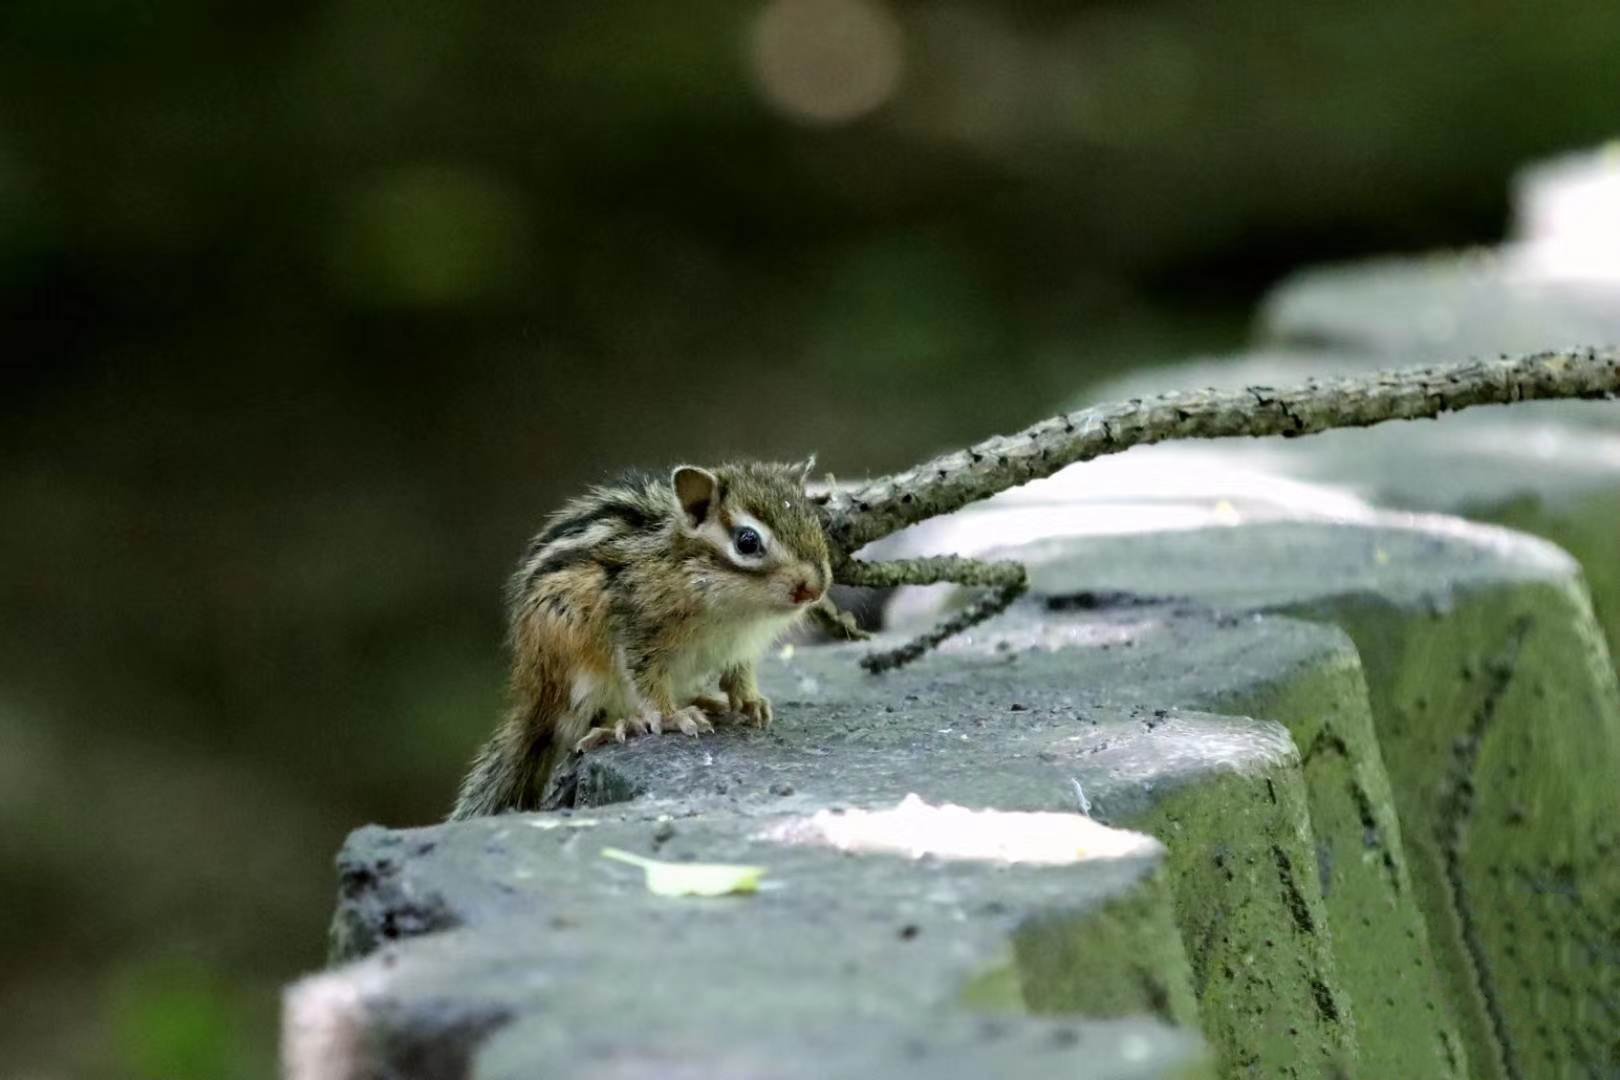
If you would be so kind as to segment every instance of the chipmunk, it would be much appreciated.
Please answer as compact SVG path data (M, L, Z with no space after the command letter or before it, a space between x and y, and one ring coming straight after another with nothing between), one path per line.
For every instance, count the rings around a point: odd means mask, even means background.
M562 507L532 540L508 588L512 661L510 711L477 756L462 785L450 819L538 808L553 768L563 755L634 735L680 732L693 736L714 730L710 716L733 711L760 728L772 722L771 702L758 691L754 665L773 641L813 609L824 605L832 576L829 549L819 518L803 490L810 462L800 466L741 463L706 469L682 464L667 479L641 475L592 490ZM723 698L708 693L716 678Z

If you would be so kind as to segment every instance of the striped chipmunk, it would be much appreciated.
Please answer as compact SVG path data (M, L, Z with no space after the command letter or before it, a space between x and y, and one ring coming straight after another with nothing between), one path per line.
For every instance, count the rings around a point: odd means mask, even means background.
M540 808L553 769L565 755L636 735L680 732L693 736L714 730L711 718L731 713L760 728L771 723L773 710L756 685L755 664L772 642L817 607L831 608L826 595L831 579L829 548L815 509L804 492L810 462L794 466L740 462L707 469L682 464L667 477L636 476L588 491L555 513L531 542L508 588L512 664L509 712L472 762L450 819Z

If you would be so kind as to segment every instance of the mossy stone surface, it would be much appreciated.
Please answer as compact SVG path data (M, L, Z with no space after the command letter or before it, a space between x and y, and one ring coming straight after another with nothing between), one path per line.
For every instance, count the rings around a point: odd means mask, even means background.
M1116 597L1121 606L1087 613L1033 615L1041 604L1034 600L980 631L981 644L945 646L951 659L980 649L1074 640L1074 627L1092 627L1093 645L1067 651L1076 682L1107 702L1165 705L1274 720L1287 728L1299 749L1313 848L1302 856L1292 842L1267 840L1264 821L1235 831L1223 812L1204 822L1192 807L1156 808L1128 820L1167 842L1177 881L1189 881L1185 925L1197 924L1201 903L1189 880L1232 875L1238 865L1275 869L1279 889L1288 873L1272 847L1280 847L1289 867L1302 857L1312 861L1339 980L1335 992L1351 1004L1360 1072L1370 1076L1415 1071L1434 1077L1467 1075L1465 1050L1428 946L1427 930L1409 874L1397 815L1373 723L1358 655L1349 637L1335 627L1269 614L1241 614L1204 609L1188 599L1140 603ZM1070 606L1096 576L1086 561L1042 567L1040 585L1058 606ZM1186 940L1195 972L1226 971L1228 960L1203 955L1192 942L1212 940L1202 929L1188 929ZM1109 545L1109 559L1129 557L1134 543L1126 539ZM1234 937L1236 941L1276 940L1273 928ZM1217 867L1208 854L1217 848L1226 853ZM1207 978L1200 980L1201 997L1214 990ZM1149 547L1142 556L1154 560L1163 554Z
M1616 824L1620 818L1620 695L1576 565L1564 552L1531 537L1451 520L1391 518L1379 526L1267 525L1109 541L1052 542L1033 552L1035 585L1084 573L1100 588L1194 597L1235 610L1284 612L1335 624L1349 633L1360 653L1411 871L1441 974L1459 1018L1473 1075L1514 1077L1613 1070L1620 1062L1610 1017L1620 1014L1620 964L1611 947L1620 932L1620 881L1616 877Z

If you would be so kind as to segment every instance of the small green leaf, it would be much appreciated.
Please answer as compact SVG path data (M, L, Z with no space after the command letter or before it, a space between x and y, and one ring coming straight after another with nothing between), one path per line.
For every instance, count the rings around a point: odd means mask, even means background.
M674 897L691 896L711 897L737 893L752 893L758 890L760 878L767 871L762 867L729 864L673 863L651 859L614 848L604 848L601 853L602 857L638 866L644 870L647 889L655 894Z

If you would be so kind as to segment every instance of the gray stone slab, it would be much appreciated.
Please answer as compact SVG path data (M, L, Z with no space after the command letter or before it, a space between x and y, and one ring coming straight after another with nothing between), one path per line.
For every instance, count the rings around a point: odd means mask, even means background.
M1556 279L1534 272L1509 250L1384 259L1305 271L1286 280L1263 302L1260 320L1261 340L1286 346L1348 350L1414 363L1501 352L1526 352L1573 344L1609 344L1620 342L1620 283Z
M1015 553L1032 562L1035 589L1064 589L1083 579L1094 589L1189 597L1233 611L1280 612L1336 624L1350 634L1360 653L1412 873L1442 976L1461 1017L1471 1070L1480 1076L1603 1074L1620 1066L1620 1047L1612 1038L1620 1009L1620 882L1615 855L1620 838L1620 695L1576 565L1564 552L1531 537L1450 519L1389 517L1377 524L1269 524L1134 537L1047 541Z
M644 796L699 807L748 805L764 801L812 809L827 805L875 806L916 794L929 801L1020 811L1079 812L1065 750L1171 724L1178 736L1164 742L1164 754L1122 772L1099 770L1080 778L1099 819L1117 823L1148 806L1154 789L1197 783L1214 770L1287 768L1297 756L1281 726L1239 718L1173 714L1163 709L1111 707L1097 704L1091 688L1074 681L1066 652L956 654L952 666L903 669L892 677L872 678L855 666L860 648L830 647L796 651L790 663L770 662L761 673L761 685L776 703L778 721L767 731L729 729L712 739L638 739L578 758L578 807L591 807Z
M1353 1006L1342 985L1316 876L1319 864L1296 752L1284 728L1264 721L1097 703L1117 687L1119 699L1152 699L1146 686L1178 679L1225 690L1291 679L1331 656L1333 664L1354 658L1342 636L1292 623L1280 641L1270 627L1193 612L1152 611L1083 619L1033 613L1027 607L998 626L995 636L958 641L948 657L873 679L855 667L856 647L801 650L766 664L761 683L777 702L778 722L769 732L729 732L707 740L639 740L579 760L580 803L649 798L699 805L885 803L915 792L925 798L1013 810L1076 811L1081 793L1098 818L1150 830L1168 841L1178 917L1199 991L1204 1028L1227 1071L1318 1070L1354 1059L1358 1050ZM1145 658L1129 677L1109 657L1128 654ZM1408 997L1405 980L1395 979L1397 997Z
M379 1076L512 1078L541 1076L740 1077L974 1076L1135 1078L1208 1076L1181 946L1160 869L1163 850L1148 840L1142 855L1045 866L864 854L768 839L766 832L800 816L763 803L755 813L701 812L672 819L652 805L571 815L518 815L401 832L370 828L355 833L343 849L339 939L353 962L288 989L284 1057L293 1080L341 1080ZM650 894L636 869L600 857L605 846L657 855L660 859L739 862L768 868L759 894L703 900ZM437 913L427 923L389 917L423 908Z
M1341 984L1356 1013L1360 1071L1369 1076L1419 1072L1427 1076L1466 1075L1466 1060L1451 1010L1435 972L1426 931L1411 885L1392 796L1377 741L1358 655L1348 637L1336 628L1267 614L1236 616L1176 601L1135 602L1111 611L1108 592L1088 593L1092 575L1083 565L1071 565L1072 577L1043 571L1042 586L1070 608L1076 596L1093 596L1101 607L1072 614L1073 624L1052 612L1039 619L1027 615L1030 604L981 633L991 648L1045 646L1079 626L1095 647L1069 654L1075 680L1109 702L1163 705L1262 718L1282 723L1300 748L1316 861ZM1226 827L1189 813L1174 821L1163 813L1129 820L1170 844L1173 860L1187 845L1190 828ZM1193 850L1223 843L1214 836L1192 843ZM965 647L953 642L944 649L954 659ZM1129 628L1121 641L1108 628ZM1192 950L1195 973L1202 957Z

